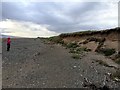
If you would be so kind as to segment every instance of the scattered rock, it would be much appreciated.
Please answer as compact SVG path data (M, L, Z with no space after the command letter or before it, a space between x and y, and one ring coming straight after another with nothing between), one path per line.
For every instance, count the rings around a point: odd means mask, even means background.
M114 80L118 82L120 82L120 79L117 77L115 77Z
M10 79L8 78L7 76L6 80Z
M40 55L40 52L38 52L37 55Z
M84 78L83 87L86 87L90 89L88 90L110 90L110 88L109 87L105 85L102 87L99 85L93 83L87 80L87 78Z
M45 85L44 81L43 84L44 85Z
M22 70L23 69L18 70L21 72Z
M65 84L63 87L64 88L66 88Z
M25 46L24 49L27 49Z
M73 66L75 68L78 66Z
M18 86L18 84L14 84L17 86Z

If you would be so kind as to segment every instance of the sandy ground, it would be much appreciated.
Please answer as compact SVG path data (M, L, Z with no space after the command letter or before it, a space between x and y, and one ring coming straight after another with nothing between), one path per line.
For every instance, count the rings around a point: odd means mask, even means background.
M106 73L111 73L115 72L115 68L110 67L106 67L98 64L99 63L95 61L98 60L106 60L106 58L96 53L92 52L85 52L81 54L81 59L76 60L76 59L71 58L71 55L68 50L63 47L59 45L49 44L43 42L43 40L39 39L13 39L11 44L11 48L10 52L6 52L6 44L3 39L2 58L2 87L5 88L83 88L84 79L86 78L87 79L91 82L99 86L103 86L105 84L110 87L113 88L120 88L120 83L112 81Z

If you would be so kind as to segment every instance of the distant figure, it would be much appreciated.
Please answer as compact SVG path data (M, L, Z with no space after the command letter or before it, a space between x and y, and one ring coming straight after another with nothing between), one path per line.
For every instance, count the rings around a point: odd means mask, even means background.
M10 51L10 45L11 41L9 36L7 39L7 51Z

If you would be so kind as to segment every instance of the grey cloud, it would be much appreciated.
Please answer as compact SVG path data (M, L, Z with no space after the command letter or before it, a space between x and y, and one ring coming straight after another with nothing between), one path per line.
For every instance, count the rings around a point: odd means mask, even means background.
M0 1L0 22L2 18L2 13L1 15L2 11L2 3Z
M101 10L106 9L107 7L105 3L97 2L90 2L78 3L73 5L69 5L69 3L65 2L66 3L50 2L32 2L27 4L29 5L24 5L24 4L20 2L21 3L13 2L3 2L2 5L2 15L3 19L12 19L24 21L28 21L40 24L44 24L51 25L47 28L53 31L60 32L68 32L80 30L85 29L85 30L89 29L88 30L93 28L96 29L99 27L95 26L96 24L92 26L85 26L80 24L87 22L92 22L92 17L89 19L85 19L88 18L90 16L95 16L98 11Z
M84 2L82 6L80 5L77 6L71 9L68 13L68 16L69 14L72 18L76 18L76 19L80 17L81 16L83 16L86 12L90 12L96 9L97 9L100 4L100 2L85 2L85 4Z

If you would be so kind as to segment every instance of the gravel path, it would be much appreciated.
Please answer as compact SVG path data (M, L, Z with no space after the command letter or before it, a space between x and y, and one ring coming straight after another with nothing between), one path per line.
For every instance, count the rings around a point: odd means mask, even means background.
M68 50L63 47L59 46L61 45L47 44L43 43L43 40L39 39L13 39L12 42L11 47L11 51L9 52L6 51L6 46L4 41L3 39L2 64L2 84L3 88L83 88L83 83L84 83L86 79L95 84L95 85L102 86L105 84L110 87L113 88L119 87L120 83L112 81L106 73L111 73L115 72L115 68L107 67L100 65L95 61L101 59L103 60L107 58L104 57L100 58L102 56L96 53L86 52L85 52L81 55L81 59L77 60L71 58L71 55Z

